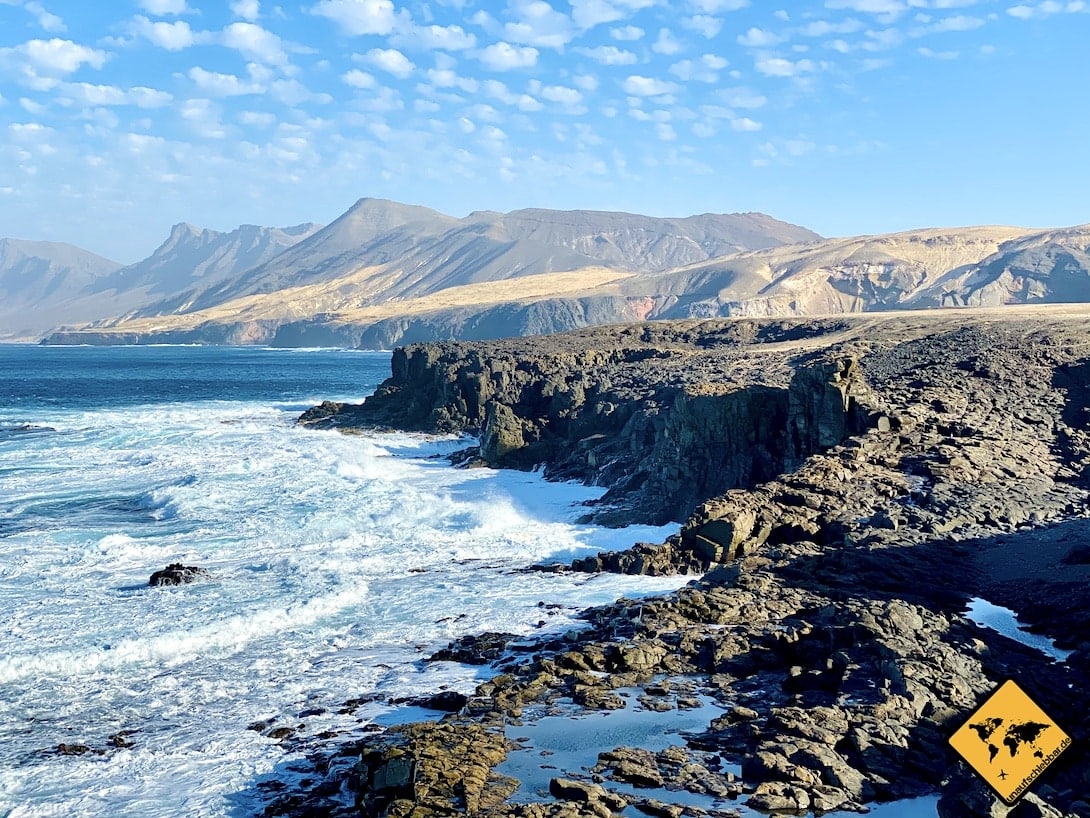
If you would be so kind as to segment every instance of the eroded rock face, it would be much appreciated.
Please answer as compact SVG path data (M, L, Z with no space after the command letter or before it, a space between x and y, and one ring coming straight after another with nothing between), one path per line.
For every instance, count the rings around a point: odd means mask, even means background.
M391 376L363 405L323 404L305 413L299 422L316 427L386 426L436 432L468 432L480 436L479 456L490 466L528 469L543 464L550 479L578 479L611 487L599 510L589 515L602 524L661 523L684 520L696 503L734 487L750 487L797 466L804 458L868 427L879 409L851 355L801 361L796 369L782 357L772 356L757 374L736 368L740 337L760 347L761 333L735 327L728 339L716 325L673 331L658 325L630 331L615 345L579 344L580 337L598 338L593 330L580 335L469 344L419 344L394 351Z

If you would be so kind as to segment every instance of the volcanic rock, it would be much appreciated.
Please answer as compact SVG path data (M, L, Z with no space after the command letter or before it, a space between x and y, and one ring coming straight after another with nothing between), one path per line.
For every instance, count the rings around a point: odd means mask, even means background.
M187 566L180 563L171 563L164 569L154 572L151 576L148 583L149 587L174 586L192 583L211 576L207 570L196 566Z

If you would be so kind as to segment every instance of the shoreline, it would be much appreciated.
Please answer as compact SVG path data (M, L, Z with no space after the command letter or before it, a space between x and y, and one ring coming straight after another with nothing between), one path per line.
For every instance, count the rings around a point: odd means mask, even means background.
M392 729L363 745L363 759L347 780L373 814L606 815L633 801L610 792L610 782L682 781L692 793L724 785L723 763L736 765L739 803L757 810L855 810L874 803L938 795L942 818L976 814L994 807L983 784L959 767L945 740L1001 678L1015 677L1079 744L1090 730L1078 703L1090 689L1090 648L1077 625L1088 611L1087 562L1071 545L1090 529L1087 472L1090 450L1080 424L1087 414L1090 322L1084 316L969 321L957 327L917 315L900 321L818 323L784 340L784 321L752 322L750 337L739 336L739 322L702 322L595 329L537 341L536 355L520 341L416 346L394 356L394 376L360 407L325 405L305 414L302 422L341 428L372 426L480 430L480 458L488 465L519 465L579 442L599 404L650 406L677 443L699 453L701 432L752 414L734 411L770 389L772 406L787 406L783 420L749 429L775 437L799 463L770 479L751 479L703 501L668 541L576 562L574 570L640 573L707 572L688 587L658 599L626 602L587 611L591 630L538 648L478 688L467 707L435 724ZM694 679L727 710L702 734L670 750L672 757L617 747L582 784L552 783L551 798L529 806L508 801L510 785L491 772L507 753L496 727L534 704L564 698L588 710L623 707L618 689L672 686ZM973 595L1010 608L1073 653L1063 665L968 620L963 612ZM1072 815L1089 815L1090 773L1078 751L1066 753L1042 779L1051 803ZM637 459L615 465L614 496L643 497L633 476L662 466ZM590 456L641 430L637 407L612 434L607 427L577 451ZM415 785L390 786L395 758L414 759ZM700 814L690 806L644 803L656 815ZM572 476L572 460L545 460L547 475ZM707 389L691 373L713 384L729 368L733 387ZM587 382L614 384L589 396ZM550 395L530 394L543 382L553 384ZM711 414L691 411L706 395ZM588 772L559 770L560 782ZM598 354L611 339L621 352Z

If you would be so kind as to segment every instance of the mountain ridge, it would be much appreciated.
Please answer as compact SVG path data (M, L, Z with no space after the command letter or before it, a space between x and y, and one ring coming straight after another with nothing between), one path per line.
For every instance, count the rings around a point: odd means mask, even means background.
M227 234L180 222L148 260L101 275L91 289L110 296L111 312L79 327L50 333L47 343L250 343L390 347L404 342L559 332L591 324L678 318L814 316L876 311L1090 301L1090 225L1040 229L1005 226L918 229L885 234L827 238L761 213L706 214L669 218L609 211L526 208L509 212L475 211L460 219L422 206L364 197L326 227L261 228L246 224Z

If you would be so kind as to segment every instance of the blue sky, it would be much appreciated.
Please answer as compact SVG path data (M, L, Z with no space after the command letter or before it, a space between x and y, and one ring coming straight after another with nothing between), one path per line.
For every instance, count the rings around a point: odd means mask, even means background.
M1090 221L1090 58L1090 3L1079 0L682 0L429 0L309 0L294 4L249 0L0 0L0 236L67 241L127 263L148 255L178 220L213 228L331 221L361 196L392 198L462 216L473 210L530 207L607 209L661 215L760 210L831 236L983 223L1058 226Z

